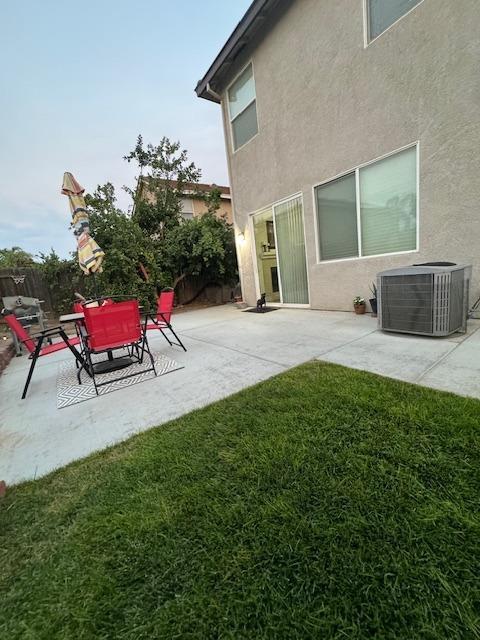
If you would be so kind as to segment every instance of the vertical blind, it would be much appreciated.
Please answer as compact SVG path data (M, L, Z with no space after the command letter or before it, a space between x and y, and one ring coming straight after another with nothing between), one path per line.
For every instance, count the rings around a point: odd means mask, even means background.
M320 242L320 255L322 260L339 259L358 255L358 243L356 199L355 173L351 173L316 189L318 226L321 231L319 236Z
M397 20L401 17L422 0L368 0L369 34L369 38L372 39L378 36Z
M416 148L411 148L359 170L359 179L361 223L362 237L362 255L372 255L413 250L416 246Z
M277 239L277 258L279 269L283 303L298 304L309 304L304 232L302 199L300 197L274 206L275 227Z

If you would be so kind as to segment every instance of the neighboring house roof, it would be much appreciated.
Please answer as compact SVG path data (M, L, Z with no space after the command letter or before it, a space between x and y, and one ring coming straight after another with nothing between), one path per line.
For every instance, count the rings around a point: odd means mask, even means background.
M182 193L191 197L195 198L195 195L199 193L207 193L217 188L220 191L222 200L231 200L230 192L230 188L226 186L222 186L214 184L198 183L188 183L183 183ZM153 179L145 176L140 178L140 181L146 185ZM177 189L178 182L175 179L170 181L168 181L170 186ZM164 180L160 180L157 182L168 182Z
M254 0L202 79L198 82L195 90L198 97L220 103L219 96L214 93L221 89L225 79L232 65L247 45L251 43L254 38L261 38L265 34L281 11L291 4L292 0Z
M222 186L214 184L196 183L185 183L184 188L184 192L190 194L194 197L196 192L200 192L207 193L215 189L219 190L222 198L230 199L230 188L226 186Z

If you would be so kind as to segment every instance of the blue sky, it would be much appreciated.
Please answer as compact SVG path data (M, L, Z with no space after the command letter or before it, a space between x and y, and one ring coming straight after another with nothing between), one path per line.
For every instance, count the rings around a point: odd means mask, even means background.
M68 201L60 193L63 171L71 171L88 192L106 181L114 182L121 206L128 207L128 197L120 189L125 184L132 185L135 172L122 158L132 149L140 132L147 142L155 143L164 135L181 142L191 158L203 171L202 181L228 184L220 107L195 97L194 88L249 5L250 0L90 0L75 3L58 0L25 0L3 4L2 10L2 37L0 41L0 233L0 247L19 246L35 254L48 251L53 246L62 257L75 249L75 242L69 227Z

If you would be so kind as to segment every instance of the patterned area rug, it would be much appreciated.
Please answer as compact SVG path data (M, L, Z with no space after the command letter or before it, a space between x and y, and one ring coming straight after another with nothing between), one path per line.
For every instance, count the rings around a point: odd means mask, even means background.
M82 384L78 385L76 364L70 360L60 364L57 377L57 408L59 409L97 397L93 381L86 373L82 372ZM98 394L102 395L155 378L154 371L144 371L150 367L150 362L146 363L144 359L144 364L133 364L125 369L102 374L97 376L97 381L106 382L128 372L128 374L137 373L137 375L107 384L98 388ZM161 376L176 370L183 369L182 365L160 352L155 352L152 348L157 376ZM97 361L105 360L105 356L97 357Z

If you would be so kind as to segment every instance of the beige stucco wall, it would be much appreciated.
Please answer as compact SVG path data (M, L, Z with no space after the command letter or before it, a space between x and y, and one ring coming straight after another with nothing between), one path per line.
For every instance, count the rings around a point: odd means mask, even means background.
M233 224L233 210L231 200L230 198L221 198L219 208L216 213L217 217L225 218L228 223ZM193 217L200 216L207 212L207 206L204 200L193 197L189 194L186 194L183 200L190 201L190 205L193 211ZM142 192L142 196L146 201L151 203L154 202L155 194L143 188Z
M299 191L303 193L311 308L323 309L350 309L354 295L369 297L369 285L379 270L433 259L474 264L471 300L480 295L480 0L424 0L410 13L364 49L363 0L296 0L256 49L246 53L232 70L232 77L251 57L253 61L256 87L259 134L236 153L231 153L230 133L223 100L227 150L237 231L245 231L245 242L238 247L244 298L252 305L257 297L253 269L249 217L252 212ZM416 141L420 143L419 199L419 252L410 254L317 264L312 186Z
M221 217L225 218L228 223L233 224L233 217L231 201L226 199L222 198L220 202L220 206L216 213L217 217ZM194 216L200 216L207 212L207 206L205 202L196 198L192 198L193 206L193 210Z

